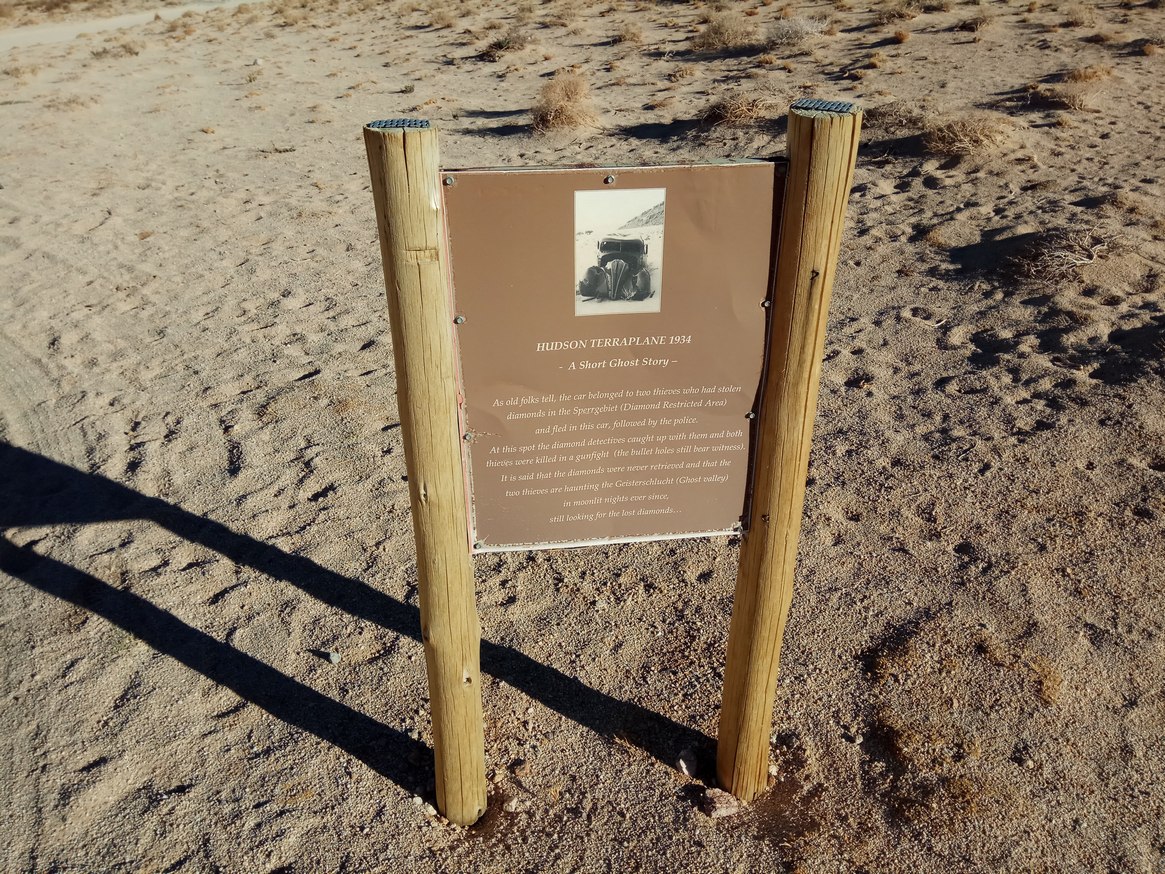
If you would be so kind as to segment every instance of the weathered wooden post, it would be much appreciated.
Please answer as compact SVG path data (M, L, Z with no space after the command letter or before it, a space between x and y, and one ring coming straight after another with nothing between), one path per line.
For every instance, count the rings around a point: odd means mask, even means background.
M744 801L750 801L766 788L772 718L781 641L791 600L828 309L839 249L842 225L856 158L861 112L850 103L807 100L794 103L789 111L788 144L789 163L772 299L772 313L756 450L750 525L743 538L730 631L718 741L717 774L720 784Z
M442 202L437 132L425 121L397 120L369 123L364 129L382 256L396 368L398 402L407 467L417 555L421 620L431 704L438 808L450 821L467 826L477 820L486 810L483 721L480 682L480 628L475 604L472 565L466 536L467 500L461 453L447 245Z

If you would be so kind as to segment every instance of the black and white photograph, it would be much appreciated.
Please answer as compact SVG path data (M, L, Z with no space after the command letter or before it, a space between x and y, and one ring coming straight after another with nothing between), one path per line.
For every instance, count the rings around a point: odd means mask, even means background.
M615 314L650 313L660 311L664 231L665 188L575 191L575 316Z

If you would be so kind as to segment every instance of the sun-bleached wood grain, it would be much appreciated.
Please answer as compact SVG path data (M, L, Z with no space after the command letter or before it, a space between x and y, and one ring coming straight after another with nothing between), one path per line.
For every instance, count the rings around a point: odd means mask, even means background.
M475 605L472 567L467 538L466 488L462 465L448 264L440 186L438 140L434 129L380 129L364 128L382 254L396 370L398 404L405 452L417 554L420 612L431 704L438 808L447 819L464 826L475 822L486 810L483 720L480 681L480 627Z
M838 111L805 110L794 105L789 114L788 143L789 163L772 298L773 306L756 452L750 525L743 537L731 624L718 738L717 776L721 786L749 802L767 787L771 726L781 643L792 594L828 307L839 249L843 221L856 158L861 112L848 104Z

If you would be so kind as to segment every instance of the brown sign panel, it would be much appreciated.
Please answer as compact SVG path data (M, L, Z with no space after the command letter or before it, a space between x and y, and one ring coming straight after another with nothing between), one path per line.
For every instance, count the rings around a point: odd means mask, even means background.
M763 362L765 312L778 164L750 162L631 169L471 170L446 172L445 200L462 383L466 455L472 501L470 535L475 552L728 533L738 529L746 501L750 424Z

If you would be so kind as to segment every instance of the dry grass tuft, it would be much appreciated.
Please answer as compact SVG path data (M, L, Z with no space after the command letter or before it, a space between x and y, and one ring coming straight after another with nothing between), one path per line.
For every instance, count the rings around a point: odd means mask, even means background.
M927 125L923 132L924 144L929 152L936 155L966 157L974 157L989 154L1002 148L1010 141L1013 124L1005 117L985 113L960 118L934 121Z
M720 99L712 103L701 112L699 116L701 123L712 126L744 126L753 124L769 116L775 105L773 100L764 96L752 94L743 94Z
M19 79L24 79L37 73L40 68L35 65L15 65L4 68L2 72L6 76Z
M518 51L529 45L529 38L523 31L515 27L508 30L502 35L493 40L481 54L482 58L495 62L501 60L506 54Z
M1051 109L1085 111L1093 109L1093 102L1098 93L1094 83L1084 80L1074 80L1058 86L1048 86L1041 83L1035 83L1028 86L1028 100L1036 105Z
M696 74L696 68L690 65L686 65L677 68L668 73L666 77L670 83L677 83Z
M1093 263L1108 254L1112 241L1099 233L1097 229L1057 229L1035 235L1025 247L1011 258L1011 265L1020 275L1039 283L1052 283L1066 279L1078 274L1081 268Z
M868 108L864 111L862 125L866 131L893 134L913 133L921 130L925 125L927 116L925 112L916 105L905 101L895 101L890 103Z
M1109 31L1098 31L1086 38L1086 42L1102 45L1107 45L1115 42L1117 38L1115 34Z
M959 31L978 33L991 26L995 20L994 16L988 13L983 13L972 17L960 23L956 26Z
M822 34L826 27L826 23L819 19L800 17L793 17L779 20L773 25L768 34L767 45L771 47L790 47L800 45L812 37Z
M557 75L543 86L532 111L534 129L541 132L556 130L598 126L599 120L590 93L589 85L581 75L571 72L566 72Z
M1069 110L1080 111L1087 111L1093 109L1093 102L1097 94L1096 90L1088 84L1070 84L1050 89L1047 96L1051 105Z
M874 23L881 25L889 24L899 21L912 19L918 16L921 10L919 4L913 0L897 0L875 13Z
M453 27L457 24L458 18L450 9L441 7L436 7L430 10L429 17L429 26L435 29L448 29Z
M139 43L127 40L114 45L104 46L91 52L92 57L96 59L115 58L137 56L142 50L144 46Z
M1068 82L1088 82L1106 79L1113 75L1113 69L1110 65L1099 64L1070 70L1065 73L1063 79Z
M1063 22L1065 26L1073 27L1088 26L1095 24L1096 18L1095 9L1089 5L1078 3L1069 6L1064 9L1065 18Z
M642 30L637 24L631 23L626 23L622 25L613 38L614 44L642 44L644 40L644 35Z
M711 16L702 31L692 39L691 46L696 51L720 51L744 49L755 44L757 36L756 25L745 16L736 12L719 12Z
M904 43L910 39L911 33L905 30L897 30L893 36L894 40L899 44Z

